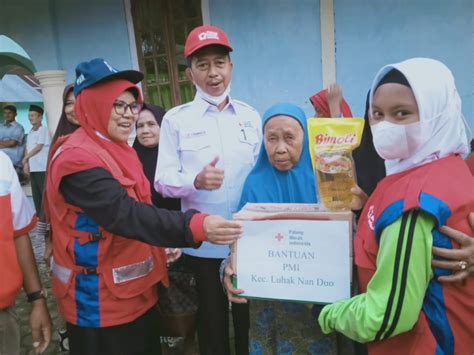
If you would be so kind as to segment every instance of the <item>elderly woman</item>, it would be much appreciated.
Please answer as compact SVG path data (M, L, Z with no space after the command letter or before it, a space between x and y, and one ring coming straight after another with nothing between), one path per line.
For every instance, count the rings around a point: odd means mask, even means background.
M315 180L311 165L306 128L306 118L304 112L297 106L286 103L281 103L268 108L263 117L263 128L264 144L261 149L257 162L247 179L244 186L240 205L244 206L247 202L268 203L317 203ZM336 336L324 336L318 328L309 308L302 304L287 302L252 300L250 304L250 354L280 354L287 353L336 354ZM224 283L230 300L239 304L247 300L234 296L244 291L234 289L230 281L230 277L233 273L231 267L227 265Z
M47 189L53 235L53 251L52 284L61 314L67 322L71 354L160 354L159 339L156 335L156 311L154 306L157 301L156 285L161 282L167 285L166 259L163 249L153 246L172 247L198 247L203 240L223 244L233 242L240 234L240 225L216 216L210 216L191 210L184 213L159 209L151 204L150 186L135 152L127 143L142 104L141 92L135 84L144 77L137 71L118 71L101 58L77 65L74 91L76 99L75 113L81 127L69 136L58 140L53 150L47 183Z

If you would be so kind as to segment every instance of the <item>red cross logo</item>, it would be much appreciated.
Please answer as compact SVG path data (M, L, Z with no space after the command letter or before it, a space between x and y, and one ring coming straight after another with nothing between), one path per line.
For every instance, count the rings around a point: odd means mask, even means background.
M280 242L284 239L284 236L282 234L278 233L275 237L276 241L277 239L279 243Z

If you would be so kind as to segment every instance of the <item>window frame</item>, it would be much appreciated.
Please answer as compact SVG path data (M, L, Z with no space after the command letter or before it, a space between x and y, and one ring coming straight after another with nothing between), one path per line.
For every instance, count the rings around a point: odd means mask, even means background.
M176 18L173 9L173 2L176 0L130 0L131 12L135 37L138 64L140 69L145 75L145 79L142 86L145 102L157 104L169 109L185 102L181 94L181 86L187 82L194 95L195 90L193 85L188 78L180 79L178 57L183 53L177 53L176 49L177 45L175 34L175 30L176 24L182 24L182 28L188 33L193 28L188 28L191 23L203 23L202 5L200 0L196 0L196 8L198 11L198 16ZM158 62L160 58L165 58L167 65L168 81L163 83L159 80ZM142 51L142 46L144 34L150 35L152 46L152 51L150 55L145 55ZM145 62L152 59L155 79L153 84L148 85L146 78L151 74L147 74ZM153 40L155 32L163 35L164 53L156 53L156 45ZM161 29L152 29L153 16L143 13L144 9L149 13L156 13L155 9L159 10L160 21L162 21ZM171 107L166 107L162 101L162 90L165 85L169 85L170 91ZM149 87L156 88L159 102L152 102L149 92ZM184 0L183 5L188 3L189 0ZM185 10L179 13L186 14ZM151 6L145 6L150 4L154 4ZM152 8L152 12L147 10Z

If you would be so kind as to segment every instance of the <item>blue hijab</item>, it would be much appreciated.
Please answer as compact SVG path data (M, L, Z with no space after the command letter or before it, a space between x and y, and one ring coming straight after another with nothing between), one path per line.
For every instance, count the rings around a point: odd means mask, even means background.
M315 177L312 168L309 150L308 138L305 114L302 109L295 105L287 103L280 103L272 106L266 111L263 117L263 128L271 118L281 115L288 116L297 120L303 129L303 147L299 162L290 170L285 172L279 171L271 165L263 143L255 166L247 178L244 185L239 207L240 210L247 202L264 203L316 203L317 201Z

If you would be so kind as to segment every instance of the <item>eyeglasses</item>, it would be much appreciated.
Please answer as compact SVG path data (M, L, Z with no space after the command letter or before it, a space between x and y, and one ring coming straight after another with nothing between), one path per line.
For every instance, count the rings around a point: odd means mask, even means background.
M125 115L127 108L130 109L131 113L134 114L138 114L141 110L143 105L135 102L130 104L120 101L113 103L113 107L115 112L119 115Z

